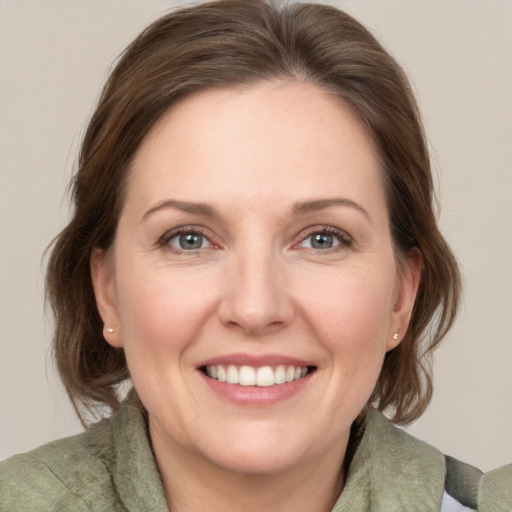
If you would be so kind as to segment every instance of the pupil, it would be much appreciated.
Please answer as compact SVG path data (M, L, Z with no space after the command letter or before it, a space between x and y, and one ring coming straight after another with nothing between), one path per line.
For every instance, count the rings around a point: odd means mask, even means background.
M333 236L329 234L323 233L318 233L312 236L312 247L317 248L331 248L333 245Z
M186 249L197 249L201 248L202 242L202 235L191 233L187 233L189 234L184 234L180 236L180 244L181 248Z

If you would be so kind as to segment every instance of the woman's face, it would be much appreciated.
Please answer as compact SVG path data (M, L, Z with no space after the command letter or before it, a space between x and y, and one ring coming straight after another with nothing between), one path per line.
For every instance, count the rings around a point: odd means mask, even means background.
M392 244L381 173L372 140L350 108L312 84L276 82L241 90L223 89L200 92L178 103L156 124L136 154L113 249L106 258L98 249L92 258L92 271L99 308L106 326L116 330L105 335L111 345L124 347L132 380L149 414L151 435L157 454L164 451L240 473L272 473L330 456L343 457L350 426L369 398L379 374L386 351L396 346L406 330L417 286L419 269L407 262L399 273Z

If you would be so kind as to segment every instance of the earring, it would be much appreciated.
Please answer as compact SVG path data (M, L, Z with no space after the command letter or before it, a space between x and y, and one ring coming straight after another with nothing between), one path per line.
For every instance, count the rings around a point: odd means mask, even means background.
M395 340L398 340L398 333L395 333L393 336L394 341Z
M112 328L106 328L105 331L111 333L115 332L114 331L114 329Z

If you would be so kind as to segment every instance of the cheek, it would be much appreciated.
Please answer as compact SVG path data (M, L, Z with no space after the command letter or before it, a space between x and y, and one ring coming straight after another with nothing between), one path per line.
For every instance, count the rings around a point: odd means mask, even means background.
M191 280L186 272L174 273L162 269L138 273L132 269L131 273L125 270L123 280L118 281L118 308L122 327L125 350L170 350L177 349L186 344L200 328L211 300L204 288L198 286L197 280Z
M207 321L205 313L206 305L200 303L206 301L205 296L198 287L192 286L189 278L177 276L170 276L168 272L157 271L140 274L125 271L123 280L119 282L119 307L123 344L130 373L133 383L146 406L153 404L153 410L161 408L163 399L170 408L181 402L180 397L187 396L187 391L183 388L184 382L179 376L189 375L191 371L190 358L190 348Z
M382 279L383 273L375 272L357 273L351 272L341 273L325 281L323 287L319 281L317 286L304 295L303 308L311 325L334 359L338 358L355 361L373 359L379 362L384 355L390 324L392 305L393 284L391 279Z

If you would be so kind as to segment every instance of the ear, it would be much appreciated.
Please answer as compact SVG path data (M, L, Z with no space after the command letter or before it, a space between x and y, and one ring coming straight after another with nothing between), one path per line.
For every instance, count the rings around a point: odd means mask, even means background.
M423 259L420 250L415 248L405 257L405 261L401 264L396 281L394 301L386 347L386 351L391 350L397 346L405 336L410 320L420 282Z
M91 277L98 310L101 317L104 323L103 335L107 342L115 348L119 348L123 346L120 329L119 319L116 306L115 295L115 275L112 261L108 254L103 250L95 247L91 253L90 264Z

